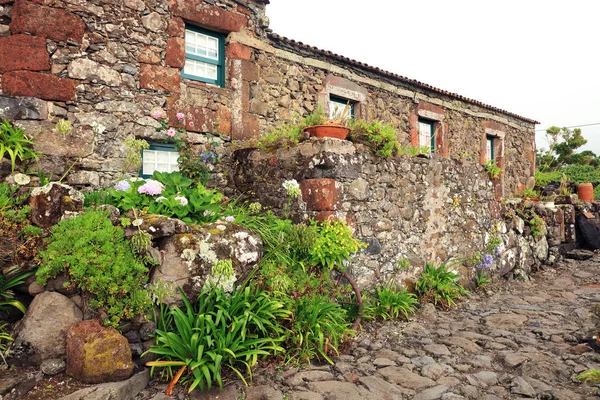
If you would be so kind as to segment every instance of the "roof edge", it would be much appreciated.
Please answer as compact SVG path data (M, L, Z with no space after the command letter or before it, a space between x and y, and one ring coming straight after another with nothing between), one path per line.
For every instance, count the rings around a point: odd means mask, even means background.
M319 53L322 55L371 72L384 77L390 78L441 94L448 96L494 111L519 119L523 121L535 124L540 124L538 121L518 115L476 100L423 83L419 81L396 74L349 58L338 54L296 41L271 32L267 34L271 40L284 43L293 46Z

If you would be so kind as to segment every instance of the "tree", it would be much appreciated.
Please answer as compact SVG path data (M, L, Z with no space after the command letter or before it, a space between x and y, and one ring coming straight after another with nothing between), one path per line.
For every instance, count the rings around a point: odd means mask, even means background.
M599 162L598 158L594 152L587 150L580 152L576 151L588 142L582 135L581 129L577 128L571 130L565 127L563 128L552 126L546 130L546 136L550 144L548 150L543 152L538 152L537 157L538 168L542 171L549 170L556 170L562 167L572 165L587 165L598 166Z

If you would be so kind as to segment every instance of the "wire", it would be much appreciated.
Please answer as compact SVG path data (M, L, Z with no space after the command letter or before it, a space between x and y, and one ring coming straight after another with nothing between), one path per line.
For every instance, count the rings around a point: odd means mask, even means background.
M563 127L566 128L571 128L584 127L591 126L600 125L600 122L595 123L585 124L579 125ZM548 129L537 129L539 130L535 130L535 132L544 132Z

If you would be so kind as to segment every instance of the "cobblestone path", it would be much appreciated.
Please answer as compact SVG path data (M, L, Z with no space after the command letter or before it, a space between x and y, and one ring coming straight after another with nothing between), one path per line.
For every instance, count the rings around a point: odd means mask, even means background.
M337 358L335 365L314 365L306 369L286 369L277 373L257 372L251 387L228 386L222 393L193 394L193 399L212 399L281 400L351 400L410 399L421 400L444 399L521 399L528 398L570 400L598 398L599 388L597 384L575 382L573 378L579 373L590 368L600 368L600 354L592 350L584 341L597 333L599 317L594 312L594 304L600 304L600 257L585 261L564 261L559 266L535 274L529 282L513 281L495 283L484 292L472 294L449 312L436 310L428 304L409 322L370 324L359 334L348 353Z

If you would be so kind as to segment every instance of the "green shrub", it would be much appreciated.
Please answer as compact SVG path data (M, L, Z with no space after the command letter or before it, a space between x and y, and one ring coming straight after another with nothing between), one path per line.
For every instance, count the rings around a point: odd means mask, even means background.
M351 124L350 140L355 142L364 143L375 151L375 154L383 158L387 158L398 154L400 150L400 145L397 138L395 130L391 124L387 124L381 121L373 121L369 123L363 120L357 120Z
M367 319L375 319L379 318L383 320L393 320L401 317L408 319L409 315L413 313L418 300L414 294L408 292L406 288L400 289L396 286L392 285L386 285L376 287L376 297L366 296L364 301L369 304L365 307L367 311Z
M417 293L423 301L433 301L434 305L439 305L447 308L455 304L455 300L457 300L468 292L457 282L461 275L448 270L447 265L443 263L436 267L434 263L425 263L424 270L415 285Z
M25 161L38 158L37 153L32 149L33 143L26 135L23 129L16 127L10 121L5 120L5 121L0 122L0 159L2 159L7 153L11 161L11 167L14 172L17 161Z
M244 373L251 375L251 369L261 357L285 351L279 344L284 340L283 329L276 320L288 318L289 312L284 309L282 303L272 298L265 292L249 287L235 291L229 296L220 288L216 287L201 293L195 305L184 297L185 310L175 307L169 312L173 319L173 326L168 330L156 330L156 344L145 353L152 353L159 356L158 360L147 363L148 366L166 368L170 370L175 367L188 372L183 377L183 381L190 384L189 390L211 388L215 381L222 388L221 369L226 367L233 371L246 383ZM179 378L176 374L172 384Z
M309 252L311 261L313 265L319 264L329 269L333 269L335 267L342 268L343 261L348 260L352 254L356 253L360 248L366 246L354 238L351 230L343 221L324 221L321 225L313 224L317 231L317 236L312 247Z
M120 181L114 187L107 190L109 198L100 195L96 196L88 196L88 203L93 200L104 201L126 211L133 209L145 210L147 213L163 215L180 219L187 223L199 223L216 221L220 214L220 201L223 195L213 190L208 190L199 182L195 182L183 176L178 172L155 172L150 180L133 179ZM152 184L152 191L143 189Z
M346 320L346 312L339 303L329 301L329 296L302 296L295 299L292 308L294 317L289 328L287 336L288 359L308 362L313 359L323 359L333 364L330 354L338 354L339 345L346 336L352 333Z
M600 382L600 369L588 369L575 377L576 380L581 381L587 382L592 381L590 382L596 383Z
M51 234L47 241L47 248L40 252L41 265L36 274L37 282L43 285L50 279L63 272L68 272L72 284L91 295L90 305L95 308L103 308L110 318L104 322L116 327L122 318L130 319L146 311L150 304L149 296L143 287L147 280L147 268L136 257L131 245L124 237L124 233L122 227L114 227L108 218L108 212L100 211L90 211L65 220L52 227Z
M302 127L297 124L291 123L282 125L281 127L270 132L265 135L260 137L256 143L256 145L259 149L266 150L274 150L280 148L288 148L297 145L300 141L303 131Z
M496 164L494 160L490 160L485 164L485 168L491 179L495 180L499 178L502 171L502 169L497 165Z

